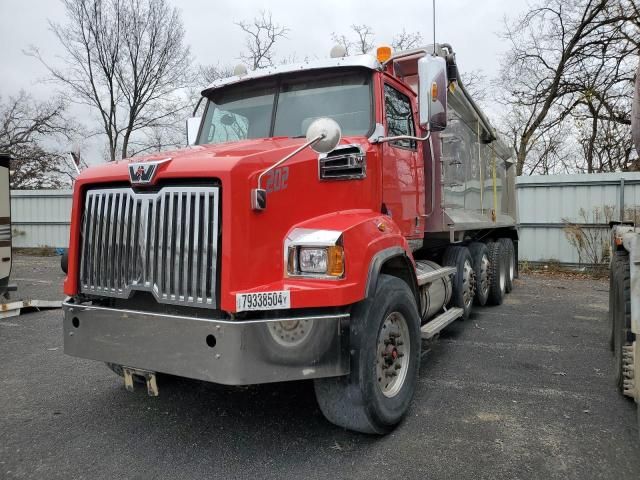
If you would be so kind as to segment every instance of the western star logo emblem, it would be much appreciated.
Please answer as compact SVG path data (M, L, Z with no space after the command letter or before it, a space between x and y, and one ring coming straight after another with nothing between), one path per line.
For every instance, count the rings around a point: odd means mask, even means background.
M165 159L154 161L149 161L141 163L131 163L128 168L129 168L130 182L133 184L148 184L152 182L159 165L171 160L171 157Z

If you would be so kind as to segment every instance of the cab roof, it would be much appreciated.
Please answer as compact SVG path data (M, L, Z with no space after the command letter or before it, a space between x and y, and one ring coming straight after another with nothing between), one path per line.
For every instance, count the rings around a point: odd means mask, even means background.
M355 56L348 56L337 58L321 59L258 69L246 73L216 80L207 87L202 93L224 86L243 82L249 80L298 71L306 71L330 68L349 67L357 67L366 68L372 70L380 70L382 66L375 56L371 54L363 54Z

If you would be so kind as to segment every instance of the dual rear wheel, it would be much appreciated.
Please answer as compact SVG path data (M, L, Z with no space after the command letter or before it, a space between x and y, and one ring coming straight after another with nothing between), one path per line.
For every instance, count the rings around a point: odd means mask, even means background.
M505 294L512 290L516 269L515 249L511 239L501 238L496 241L488 242L473 242L466 246L451 246L446 249L443 259L443 265L456 267L457 273L453 280L453 289L450 305L464 309L463 319L468 319L473 303L482 306L487 304L494 305L499 305L503 302Z

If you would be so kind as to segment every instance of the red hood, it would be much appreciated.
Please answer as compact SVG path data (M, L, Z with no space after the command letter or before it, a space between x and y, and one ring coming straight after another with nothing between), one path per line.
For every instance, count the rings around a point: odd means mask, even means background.
M303 143L303 138L276 137L271 138L246 140L221 144L194 146L172 151L167 151L96 165L84 170L77 178L78 184L129 181L128 167L129 163L135 163L160 160L171 158L171 161L161 164L154 179L199 176L211 176L212 170L217 175L227 173L234 169L239 163L246 163L258 169L264 168Z

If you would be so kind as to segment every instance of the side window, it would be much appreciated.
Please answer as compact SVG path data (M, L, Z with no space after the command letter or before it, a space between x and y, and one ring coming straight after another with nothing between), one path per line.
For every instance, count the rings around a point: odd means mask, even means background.
M404 135L415 136L415 129L413 116L409 97L401 93L389 85L385 84L384 88L385 96L385 107L387 127L387 136L395 136ZM400 140L392 143L392 145L404 148L416 149L416 142L412 140Z

